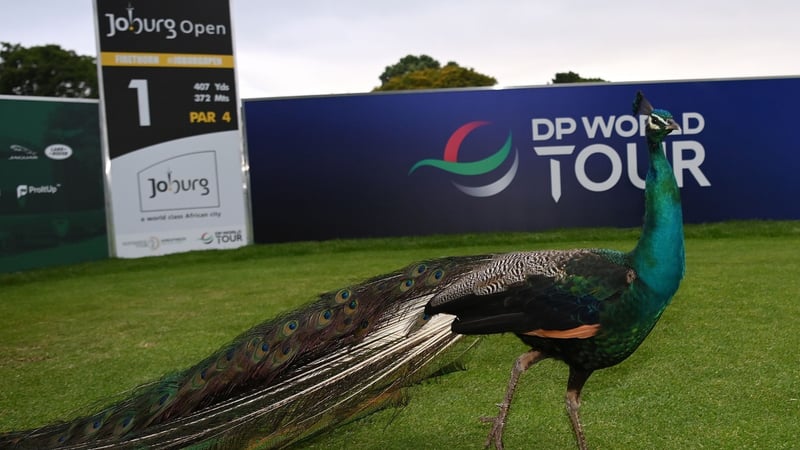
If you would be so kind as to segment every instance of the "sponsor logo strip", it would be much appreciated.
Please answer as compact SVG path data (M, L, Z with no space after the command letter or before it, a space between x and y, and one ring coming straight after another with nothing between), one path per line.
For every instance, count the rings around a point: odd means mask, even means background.
M101 52L101 65L105 67L112 66L141 67L164 67L219 68L232 69L234 65L233 55L203 54L158 53L140 52Z

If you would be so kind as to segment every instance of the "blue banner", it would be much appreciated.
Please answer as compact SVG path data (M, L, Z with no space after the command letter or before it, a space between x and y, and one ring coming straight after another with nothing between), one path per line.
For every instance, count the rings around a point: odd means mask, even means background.
M800 102L800 78L757 79L623 84L570 85L490 90L453 90L251 100L244 102L255 239L259 242L492 231L529 231L563 227L634 226L641 224L647 156L641 118L631 115L631 104L637 90L642 90L655 107L670 110L683 130L668 137L665 149L682 191L685 221L692 223L739 219L800 219L800 178L800 150L795 142L794 110Z

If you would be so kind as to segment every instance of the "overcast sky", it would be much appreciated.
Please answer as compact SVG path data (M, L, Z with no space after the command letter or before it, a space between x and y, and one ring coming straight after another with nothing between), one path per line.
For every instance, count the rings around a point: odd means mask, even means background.
M378 77L386 67L408 54L428 54L444 64L450 60L496 78L501 86L543 85L550 81L556 72L574 71L586 77L598 77L612 81L635 81L800 75L800 3L796 0L648 0L626 1L530 0L416 0L394 1L370 0L231 0L240 95L244 98L366 92L379 84ZM0 40L29 46L54 43L80 54L96 55L92 0L1 0L5 7L0 17Z

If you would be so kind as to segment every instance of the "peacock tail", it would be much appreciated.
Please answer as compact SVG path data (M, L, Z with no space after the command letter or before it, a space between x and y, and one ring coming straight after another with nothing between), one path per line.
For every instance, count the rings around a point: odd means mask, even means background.
M97 448L278 448L364 413L380 408L396 400L402 387L439 367L430 363L460 339L450 329L451 317L443 315L432 318L424 314L424 306L431 296L487 258L482 255L425 261L413 264L401 270L322 295L313 303L255 326L193 367L137 389L127 398L92 415L28 431L9 433L0 437L0 448L55 448L74 449Z

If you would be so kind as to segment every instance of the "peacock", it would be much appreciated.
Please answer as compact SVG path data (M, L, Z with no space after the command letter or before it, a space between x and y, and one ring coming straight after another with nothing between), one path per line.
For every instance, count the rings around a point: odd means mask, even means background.
M679 128L668 111L653 108L639 91L634 102L634 114L645 115L649 167L646 181L644 226L637 246L629 253L603 249L536 251L442 258L418 262L391 273L320 295L314 302L253 327L194 366L138 388L122 400L89 415L35 429L0 434L0 448L280 448L396 401L402 387L442 369L464 336L512 332L531 348L516 359L498 415L486 420L492 426L485 445L502 449L504 427L519 376L536 362L553 357L569 365L566 407L580 449L588 448L579 414L581 389L593 371L615 365L633 353L651 331L678 288L684 272L684 248L679 190L661 147L665 136Z
M591 374L596 370L616 365L631 355L651 331L676 292L685 272L685 255L680 195L674 175L662 149L663 138L679 127L668 111L654 108L639 91L632 107L634 114L647 116L645 132L649 157L649 166L646 178L644 225L637 246L629 253L605 249L586 249L511 253L494 257L491 262L471 272L432 297L425 307L425 314L451 313L457 317L452 324L453 332L463 334L515 333L531 349L516 359L498 416L483 420L493 424L485 445L502 449L503 430L517 383L521 374L534 364L546 358L556 358L568 364L566 407L580 449L586 449L587 445L579 413L581 390Z

